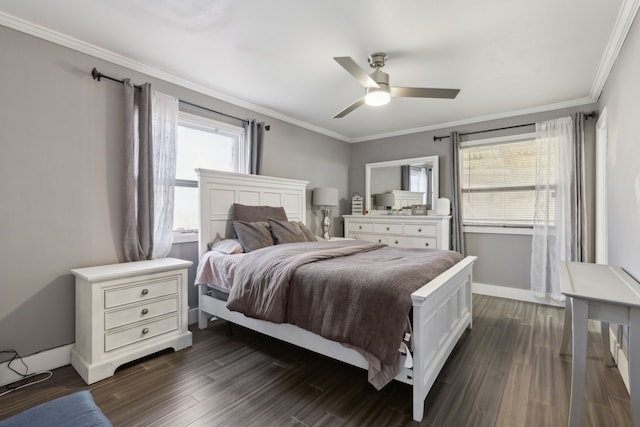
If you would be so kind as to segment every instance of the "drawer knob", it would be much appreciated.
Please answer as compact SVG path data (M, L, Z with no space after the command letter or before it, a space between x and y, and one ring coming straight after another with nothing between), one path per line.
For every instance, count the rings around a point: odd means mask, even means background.
M361 230L362 228L361 224L358 228Z
M143 315L149 314L147 313L149 312L147 308L144 308L141 312L142 316Z
M146 288L142 290L141 293L143 295L147 295L149 292L147 288Z
M381 239L378 239L378 243L381 243Z
M395 242L396 246L398 243L397 239Z
M388 227L386 227L386 230L388 231L391 229Z
M422 232L422 229L420 228L419 227L418 232Z
M426 241L425 246L428 247L429 245L428 241L427 243Z
M144 328L142 331L142 335L145 335L149 333L149 329L148 328Z

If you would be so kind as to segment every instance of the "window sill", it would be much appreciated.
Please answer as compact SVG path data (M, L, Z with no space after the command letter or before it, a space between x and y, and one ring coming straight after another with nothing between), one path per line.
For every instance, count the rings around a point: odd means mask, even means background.
M491 234L523 235L533 235L533 228L503 227L481 226L463 226L463 232L466 233Z
M198 231L173 231L173 244L185 243L198 242Z

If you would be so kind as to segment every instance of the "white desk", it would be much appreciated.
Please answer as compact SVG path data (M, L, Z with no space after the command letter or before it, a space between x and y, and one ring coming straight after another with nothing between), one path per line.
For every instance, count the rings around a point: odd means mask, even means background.
M569 422L569 427L578 427L582 416L585 375L588 319L594 319L606 322L602 329L606 329L606 346L603 340L605 354L609 355L608 330L608 322L629 326L629 381L632 418L634 427L640 427L640 284L620 268L606 265L566 262L560 262L559 269L561 291L566 297L565 320L561 348L561 354L569 354L569 335L573 336L571 341L572 365L572 377Z

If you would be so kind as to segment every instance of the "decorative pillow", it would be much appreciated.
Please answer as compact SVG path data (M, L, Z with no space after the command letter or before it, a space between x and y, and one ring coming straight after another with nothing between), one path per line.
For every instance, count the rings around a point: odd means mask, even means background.
M285 211L283 207L259 206L250 206L234 203L232 210L232 218L234 221L255 222L266 222L270 218L283 221L287 221L288 219Z
M319 236L316 236L303 222L299 221L297 223L301 230L304 234L308 242L309 241L317 241Z
M240 243L245 252L250 252L254 250L273 245L274 243L268 222L262 221L257 222L233 221L233 227Z
M281 221L269 218L268 221L275 244L279 244L312 241L316 241L315 236L311 232L302 222L296 221Z
M208 250L216 251L221 253L228 254L237 254L243 252L243 247L237 239L221 239L213 242L208 245Z

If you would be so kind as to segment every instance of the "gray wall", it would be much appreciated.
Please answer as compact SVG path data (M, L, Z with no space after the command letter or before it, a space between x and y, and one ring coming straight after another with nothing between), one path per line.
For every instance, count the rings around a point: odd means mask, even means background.
M364 194L365 186L365 163L435 155L439 155L440 196L451 198L451 181L452 171L448 138L434 143L433 136L448 135L451 131L466 132L499 128L568 116L580 111L588 112L598 108L595 104L467 125L458 127L395 137L353 144L351 152L351 160L349 172L349 191ZM474 281L479 283L524 289L529 289L531 245L531 236L523 235L504 235L477 233L465 233L465 240L468 254L479 256L474 268ZM593 237L594 187L594 178L595 120L591 119L586 123L585 148L587 183L586 187L589 228L589 235ZM501 131L483 133L470 136L475 139L534 131L534 126ZM591 260L593 258L593 245L590 245ZM462 137L463 141L470 137Z
M640 75L640 23L637 17L627 36L621 51L611 72L598 103L600 110L607 108L608 122L607 182L606 188L607 202L608 263L622 267L637 280L640 280L640 101L640 79L636 76ZM623 351L628 355L628 329L623 334Z
M309 180L309 189L320 186L337 187L342 201L342 213L346 213L350 148L348 144L226 103L19 32L0 26L0 50L2 57L0 86L0 233L2 240L0 259L0 349L16 349L22 356L74 342L74 281L69 269L123 261L120 239L122 229L123 117L121 85L108 81L94 82L89 71L95 66L103 73L116 77L129 77L136 83L150 81L155 89L192 102L241 117L254 117L272 125L266 136L263 173L274 176ZM171 255L197 262L197 243L175 244ZM319 231L319 214L308 205L308 223ZM195 307L195 289L190 287L189 303ZM193 267L189 276L193 281Z

